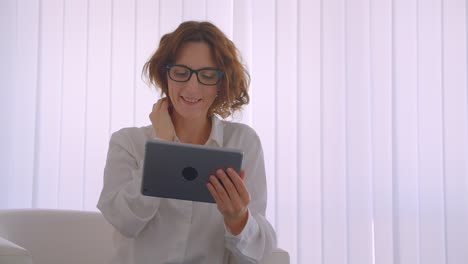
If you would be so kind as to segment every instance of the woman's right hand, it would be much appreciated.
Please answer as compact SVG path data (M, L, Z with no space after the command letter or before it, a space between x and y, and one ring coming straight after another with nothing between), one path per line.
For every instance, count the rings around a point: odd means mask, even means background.
M149 115L151 121L155 132L158 138L170 141L174 141L175 137L175 130L169 112L169 101L167 97L158 100L153 106L152 111Z

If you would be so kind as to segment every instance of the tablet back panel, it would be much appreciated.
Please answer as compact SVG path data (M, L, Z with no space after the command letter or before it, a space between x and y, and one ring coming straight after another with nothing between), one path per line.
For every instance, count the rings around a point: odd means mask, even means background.
M151 140L146 143L142 185L141 192L143 195L159 197L213 203L215 203L211 195L206 186L209 176L215 173L218 168L226 169L230 167L234 169L239 173L242 165L243 153L237 150L222 148L215 148L204 146L157 140Z

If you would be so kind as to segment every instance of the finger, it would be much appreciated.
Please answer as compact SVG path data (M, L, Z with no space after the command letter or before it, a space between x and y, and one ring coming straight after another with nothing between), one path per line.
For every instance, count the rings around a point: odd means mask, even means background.
M213 185L216 192L220 201L223 202L229 201L230 199L224 188L221 184L219 180L216 176L212 175L209 178L209 183L211 183Z
M156 118L156 116L159 111L161 103L161 99L159 100L155 103L153 105L151 113L149 115L150 120L155 121L152 119Z
M153 103L153 111L155 111L159 109L160 109L162 103L164 98L160 98L154 105Z
M217 170L217 175L223 184L225 189L226 189L228 196L229 194L230 200L234 203L240 203L241 201L241 199L237 189L232 182L230 178L226 173L224 170L220 169Z
M158 100L157 102L153 104L152 111L155 112L158 108L159 110L159 107L160 101Z
M162 98L158 101L159 105L158 110L161 110L167 108L167 98L165 97L166 98Z
M227 168L226 171L229 176L230 180L235 187L238 191L242 188L243 188L243 181L241 177L242 176L239 176L235 170L231 168Z
M207 187L213 198L217 204L220 204L221 201L219 197L217 192L216 191L214 186L209 182L207 183Z
M245 177L245 171L241 169L241 176L239 176L235 170L231 168L229 168L226 170L233 184L234 184L238 194L243 201L248 201L249 199L249 194L243 180Z
M228 194L236 192L237 194L237 191L235 187L229 177L224 170L220 169L219 168L216 172L216 175L217 177L221 182L224 188L227 192Z

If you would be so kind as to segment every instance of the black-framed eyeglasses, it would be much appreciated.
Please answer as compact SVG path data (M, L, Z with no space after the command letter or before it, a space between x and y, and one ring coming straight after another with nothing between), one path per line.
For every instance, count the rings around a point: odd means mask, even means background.
M188 67L188 66L178 64L174 65L167 65L166 68L170 79L177 82L187 82L191 77L194 72L197 77L198 82L204 85L212 86L218 84L221 80L224 74L224 73L221 69L210 67L203 68L195 70Z

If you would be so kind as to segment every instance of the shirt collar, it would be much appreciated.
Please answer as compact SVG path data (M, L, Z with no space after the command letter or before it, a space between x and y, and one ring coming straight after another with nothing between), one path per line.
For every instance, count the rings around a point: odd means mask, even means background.
M224 146L223 145L223 136L224 124L220 118L218 116L214 115L212 117L212 127L210 136L208 140L208 141L212 140L213 141L220 147Z
M210 135L207 143L209 143L209 141L213 141L219 146L217 147L222 147L223 145L223 141L224 123L218 116L214 115L212 117L212 127ZM154 129L151 125L151 133L150 131L152 138L158 137L155 133ZM176 135L176 141L179 141Z

